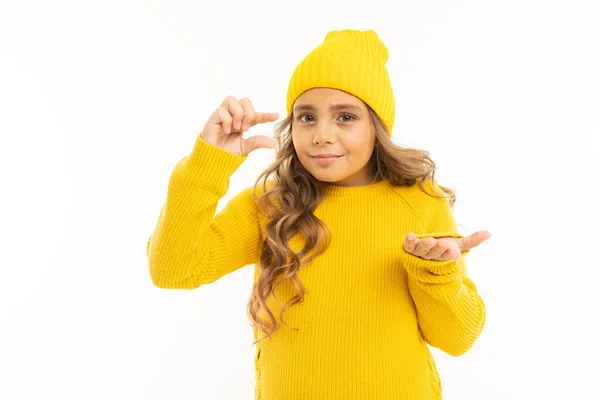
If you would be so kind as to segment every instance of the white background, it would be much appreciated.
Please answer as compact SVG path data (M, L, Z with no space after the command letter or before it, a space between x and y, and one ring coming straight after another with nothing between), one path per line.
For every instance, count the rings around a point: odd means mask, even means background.
M149 278L145 248L165 199L169 176L177 161L188 154L208 117L227 95L248 96L259 111L277 111L284 115L287 84L294 67L333 29L374 29L390 49L388 67L397 100L394 140L397 144L429 150L438 167L437 181L458 191L454 216L463 235L486 229L494 236L468 255L469 271L487 305L488 319L482 335L471 351L457 359L434 349L446 400L573 399L598 396L599 325L598 186L600 179L600 94L599 9L592 1L399 1L353 1L109 1L57 1L2 2L0 14L0 399L254 399L253 337L246 312L254 266L248 266L194 291L158 289ZM260 149L253 153L231 178L230 189L217 208L255 179L274 158L272 150ZM272 124L253 128L247 135L272 134Z

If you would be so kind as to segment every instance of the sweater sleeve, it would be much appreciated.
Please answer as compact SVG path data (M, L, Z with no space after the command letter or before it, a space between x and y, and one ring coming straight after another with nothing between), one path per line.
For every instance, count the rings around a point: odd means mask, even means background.
M248 187L232 198L218 214L214 215L220 199L228 192L230 175L248 158L230 153L206 142L198 135L192 152L177 163L171 175L168 186L166 200L162 207L153 233L147 241L146 252L151 280L158 288L183 289L193 289L215 281L224 275L244 266L258 261L262 245L261 233L256 211L256 203L252 196L252 187Z
M474 283L468 276L465 257L470 251L464 251L457 260L450 259L442 261L427 260L405 252L405 267L407 271L409 288L417 310L419 328L426 342L452 356L458 356L465 353L471 348L483 329L486 317L486 309ZM423 232L415 232L417 238L446 236L463 238L458 232L448 200L444 198L436 198L426 195L428 199L424 203Z

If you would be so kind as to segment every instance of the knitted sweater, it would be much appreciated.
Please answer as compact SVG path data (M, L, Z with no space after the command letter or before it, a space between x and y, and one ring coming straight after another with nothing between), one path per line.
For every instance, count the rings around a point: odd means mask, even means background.
M411 187L394 187L386 179L366 186L350 187L327 185L324 198L314 213L331 230L331 244L323 253L300 268L298 275L306 290L304 301L293 305L283 313L284 325L279 318L280 303L270 296L267 303L280 325L271 337L257 343L255 357L255 400L426 400L441 399L441 385L437 369L427 344L454 356L461 355L471 348L483 329L486 313L485 306L467 272L464 251L458 260L432 261L411 255L403 249L403 242L408 232L415 232L418 237L464 237L458 233L448 200L428 196L419 187L419 181ZM258 277L258 263L263 245L265 220L259 217L256 202L252 197L252 186L247 187L234 197L215 215L218 201L227 193L231 175L248 157L235 155L209 144L198 136L191 154L178 161L171 175L166 198L153 233L147 244L149 273L154 285L160 288L179 289L195 289L247 265L255 265L254 280ZM284 281L274 292L283 305L297 293ZM287 242L298 253L304 244L298 233ZM265 336L254 329L255 341ZM434 190L429 180L425 186L431 194ZM256 190L262 194L262 183Z

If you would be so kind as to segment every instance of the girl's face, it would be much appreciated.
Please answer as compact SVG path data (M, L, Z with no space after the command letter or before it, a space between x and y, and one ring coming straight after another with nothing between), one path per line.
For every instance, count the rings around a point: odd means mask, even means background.
M367 164L372 154L375 144L375 132L371 122L366 104L358 98L344 91L328 88L314 88L305 92L297 98L293 106L292 135L293 143L301 164L318 180L341 186L360 186L370 184L370 179ZM319 160L313 156L329 153L339 156L332 161Z

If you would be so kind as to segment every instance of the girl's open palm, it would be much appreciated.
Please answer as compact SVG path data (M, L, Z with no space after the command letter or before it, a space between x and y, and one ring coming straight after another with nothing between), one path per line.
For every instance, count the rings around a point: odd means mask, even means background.
M243 133L253 126L257 124L276 121L280 113L270 113L256 112L252 104L248 98L243 98L239 100L232 96L228 96L218 108L214 112L209 119L200 135L203 140L215 146L223 149L233 154L244 156L259 148L265 148L270 149L274 148L274 142L272 138L268 136L260 135L252 136L246 139L242 137Z
M462 252L472 249L491 237L490 231L478 231L469 236L463 238L443 237L430 237L416 238L415 234L411 231L406 237L403 246L408 253L424 259L442 261L451 258L455 260L459 258Z

